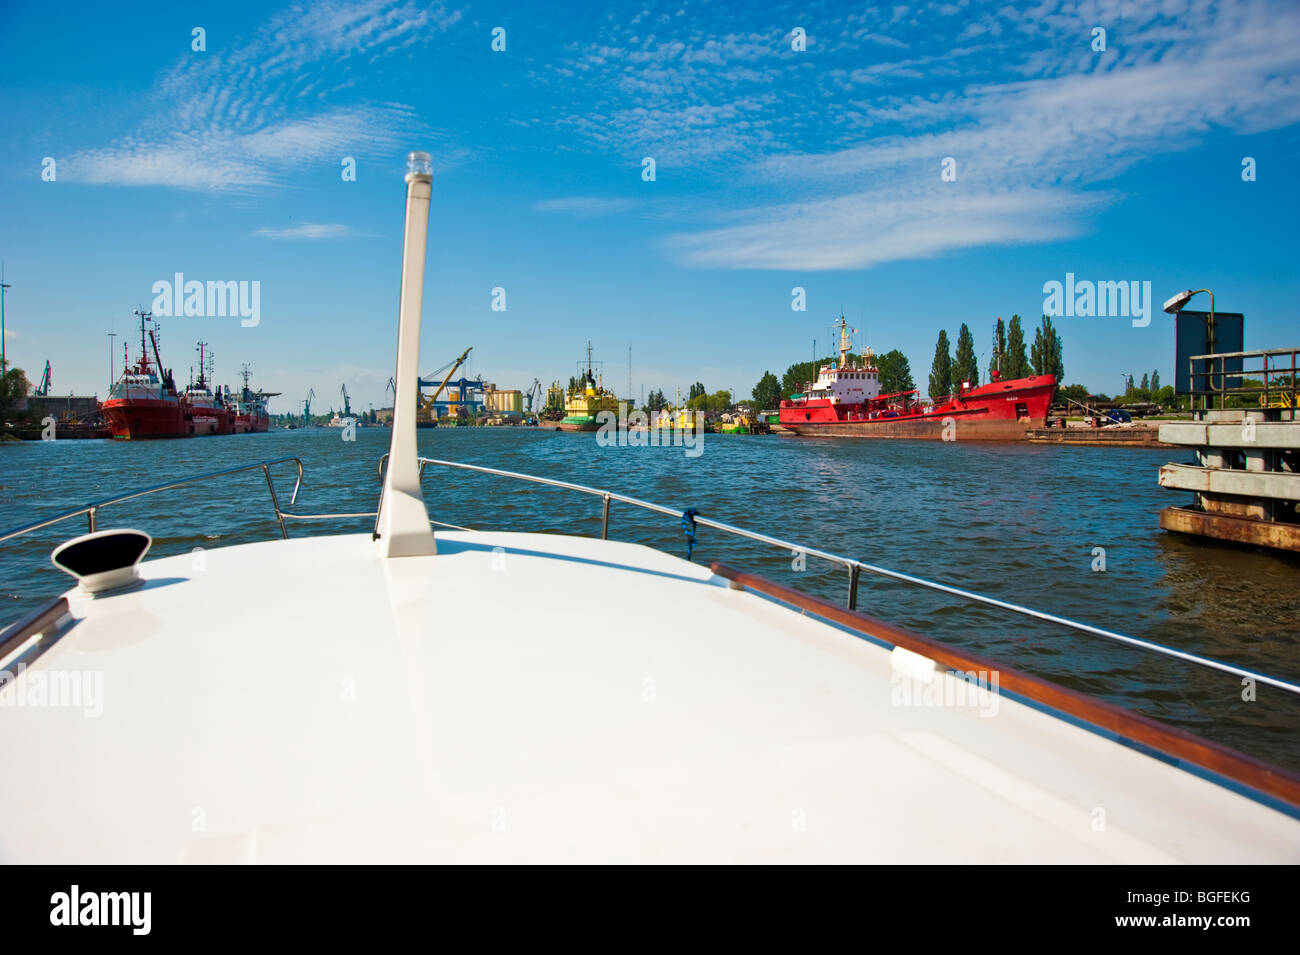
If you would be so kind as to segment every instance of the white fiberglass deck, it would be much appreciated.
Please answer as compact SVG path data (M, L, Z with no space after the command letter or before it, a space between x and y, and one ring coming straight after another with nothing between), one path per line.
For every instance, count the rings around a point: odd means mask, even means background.
M145 588L97 601L69 592L75 624L31 671L102 672L102 714L69 707L5 707L2 732L8 784L0 788L0 860L7 862L496 861L1209 862L1300 861L1300 822L1219 786L1009 699L962 707L901 705L889 651L714 578L706 568L637 545L534 534L438 533L439 556L383 560L368 534L244 545L144 563Z

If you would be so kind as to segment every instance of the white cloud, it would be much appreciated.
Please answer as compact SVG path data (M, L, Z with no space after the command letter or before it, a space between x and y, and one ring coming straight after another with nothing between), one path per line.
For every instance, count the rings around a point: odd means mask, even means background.
M828 52L790 55L768 37L710 46L708 25L695 20L675 38L611 36L566 63L593 93L559 123L596 147L624 156L653 155L677 177L726 179L731 188L702 200L692 212L726 223L680 233L667 244L689 265L731 268L859 268L891 260L932 256L957 248L1062 239L1088 230L1098 210L1121 199L1121 188L1097 189L1153 157L1191 150L1209 139L1283 128L1300 122L1300 10L1293 3L1243 0L1211 6L1180 0L1139 8L1123 0L1096 0L1073 5L1048 0L1025 14L1014 6L973 8L945 23L953 5L876 9L818 21ZM898 63L864 54L878 34L897 39L910 53ZM1091 50L1091 27L1108 27L1108 51ZM940 182L940 162L947 156L956 159L957 182Z
M354 59L365 67L412 44L429 41L458 21L462 14L408 0L367 0L358 4L331 0L306 7L294 6L268 20L249 38L219 46L210 35L208 51L187 53L161 76L146 104L147 111L134 132L104 146L84 150L68 157L67 177L98 184L153 185L203 190L246 191L283 183L305 165L339 162L342 156L396 150L421 123L405 104L356 102L348 106L326 105L325 99L351 89L356 80L341 78L336 67Z
M350 228L342 224L330 224L302 223L297 225L279 229L275 229L264 227L254 230L254 235L270 238L281 239L328 239L345 237L351 234Z
M547 200L537 203L534 207L536 211L562 213L582 218L587 218L620 213L634 208L636 204L631 199L574 196Z
M1005 245L1052 241L1078 234L1080 216L1100 208L1115 197L1104 193L1077 193L1062 189L1013 188L998 192L963 193L936 188L924 194L897 196L890 190L859 192L811 202L754 208L738 214L736 225L674 236L668 243L688 264L703 267L743 269L820 270L864 268L886 262L929 257L955 249L989 245Z

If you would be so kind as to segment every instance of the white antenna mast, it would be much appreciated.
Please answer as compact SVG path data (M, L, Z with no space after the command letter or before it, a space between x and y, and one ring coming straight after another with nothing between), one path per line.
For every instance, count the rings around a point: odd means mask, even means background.
M436 546L421 488L416 437L416 420L418 393L418 366L423 289L432 176L431 157L425 152L413 152L408 155L407 190L392 434L375 534L381 553L387 558L435 554Z

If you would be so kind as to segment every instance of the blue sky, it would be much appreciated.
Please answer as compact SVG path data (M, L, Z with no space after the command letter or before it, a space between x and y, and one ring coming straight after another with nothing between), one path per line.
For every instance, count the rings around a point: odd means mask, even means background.
M48 357L57 393L106 391L109 331L130 332L132 307L151 303L153 283L183 272L187 279L261 282L261 324L250 328L231 318L171 318L162 324L163 357L186 378L197 338L211 343L222 382L251 361L257 384L285 393L272 410L291 410L312 386L323 410L345 382L359 407L382 406L393 365L406 151L427 148L436 165L421 365L428 372L473 345L471 372L507 388L569 376L590 338L615 390L626 392L631 345L633 392L703 383L748 394L758 376L823 351L840 308L875 350L903 349L922 388L939 330L969 323L986 364L992 323L1015 312L1036 323L1048 280L1151 280L1158 311L1145 329L1124 318L1060 318L1067 380L1112 393L1124 372L1173 374L1173 328L1158 303L1183 287L1213 287L1219 309L1246 312L1246 347L1295 346L1300 285L1300 4L1163 2L687 5L473 5L396 2L119 6L6 2L0 10L0 257L6 262L8 355L35 378ZM792 287L807 289L807 312L790 310ZM506 289L506 312L491 311L493 287ZM943 157L956 159L956 181L941 180ZM356 182L342 180L343 157L356 159ZM491 50L493 28L505 28L506 51ZM1255 159L1256 181L1242 181L1242 158ZM655 182L643 181L643 158L655 158ZM41 179L44 158L55 159L55 181ZM205 51L192 50L193 28L205 30ZM793 50L794 27L805 31L806 50ZM1096 27L1106 30L1106 50L1093 50Z

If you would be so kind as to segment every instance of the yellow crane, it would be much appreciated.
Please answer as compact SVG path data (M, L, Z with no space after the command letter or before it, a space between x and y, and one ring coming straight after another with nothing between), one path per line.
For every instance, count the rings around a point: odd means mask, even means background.
M436 421L436 411L435 402L458 369L464 362L472 349L471 345L454 361L430 373L427 378L431 379L445 368L449 368L445 376L432 394L428 395L420 393L418 400L419 414L425 416L432 421ZM419 384L425 386L432 383L421 377Z

